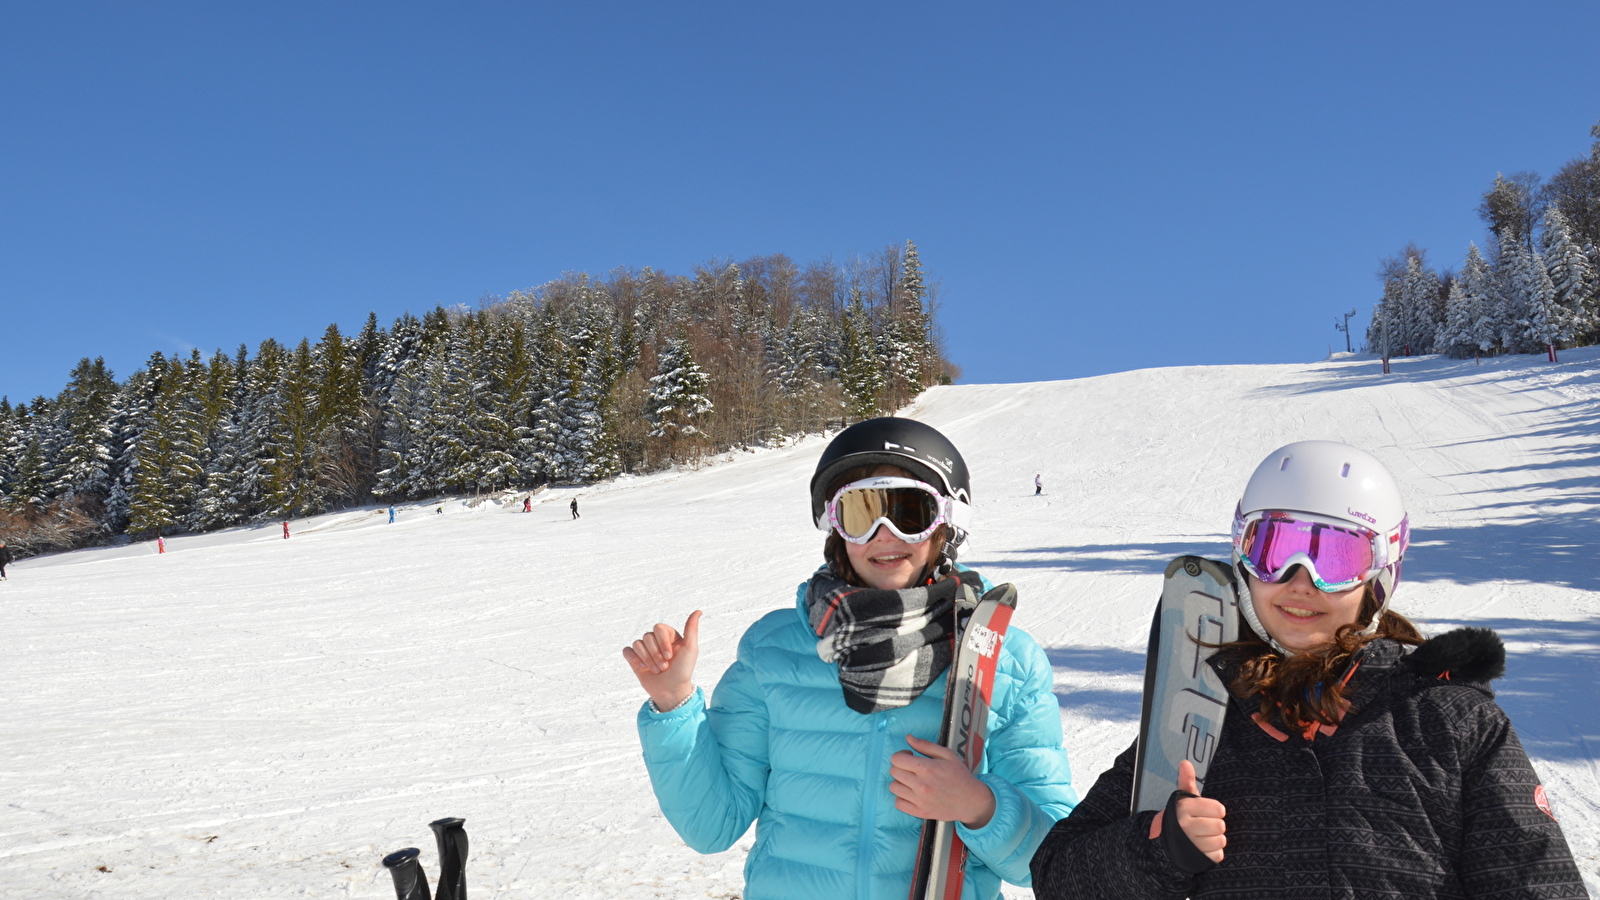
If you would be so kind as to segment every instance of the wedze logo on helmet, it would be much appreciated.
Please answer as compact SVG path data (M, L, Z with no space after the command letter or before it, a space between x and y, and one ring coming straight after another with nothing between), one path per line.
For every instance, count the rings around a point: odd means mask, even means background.
M1347 512L1353 516L1374 525L1376 524L1376 518L1363 512L1356 511L1347 507Z
M944 470L947 475L953 473L953 461L948 459L942 460L928 456L918 456L923 460L938 466ZM915 448L888 441L884 441L884 450L902 450L914 455L920 453Z

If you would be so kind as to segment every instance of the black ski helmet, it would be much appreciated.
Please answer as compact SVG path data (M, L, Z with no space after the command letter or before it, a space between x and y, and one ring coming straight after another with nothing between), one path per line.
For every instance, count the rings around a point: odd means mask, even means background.
M947 438L931 426L908 418L882 417L862 421L840 432L828 445L818 462L810 484L812 520L823 530L826 526L821 523L829 498L824 493L839 473L858 466L891 465L903 468L963 506L970 507L971 497L968 470L959 452Z

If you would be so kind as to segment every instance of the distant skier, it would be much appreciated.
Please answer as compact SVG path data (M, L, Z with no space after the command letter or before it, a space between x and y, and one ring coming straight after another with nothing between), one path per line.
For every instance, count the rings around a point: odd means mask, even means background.
M388 511L388 523L393 524L395 520L395 508L391 506Z
M578 510L578 502L576 496L570 501L571 518L576 519L580 518Z
M531 495L529 495L524 497L523 506L523 512L527 513L531 513Z
M1034 482L1035 488L1035 497L1042 494L1042 474L1036 474Z
M0 539L0 580L6 580L5 567L13 561L13 557L11 552L4 541Z
M158 555L165 553L165 548L164 539L162 536L158 535L157 541Z
M682 632L660 623L622 652L649 699L636 717L645 763L663 813L686 842L702 853L731 847L755 820L759 836L746 864L744 898L908 897L925 818L956 822L966 847L964 897L996 900L1003 880L1026 884L1033 849L1075 802L1048 659L1031 637L1012 626L998 650L992 715L979 778L952 751L938 744L958 599L986 586L978 573L956 567L953 557L971 513L968 472L955 446L926 424L903 418L877 418L856 424L835 437L821 456L810 482L810 519L827 533L823 564L791 601L747 629L713 696L695 686L701 613L691 613ZM768 509L748 525L760 528Z
M288 521L283 521L282 524L283 539L290 539L290 525Z

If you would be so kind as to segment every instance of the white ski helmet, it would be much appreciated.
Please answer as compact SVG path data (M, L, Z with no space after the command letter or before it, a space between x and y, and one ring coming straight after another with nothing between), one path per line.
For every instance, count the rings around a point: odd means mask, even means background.
M1241 541L1246 523L1256 514L1271 510L1305 514L1336 523L1343 523L1375 534L1375 559L1382 567L1371 581L1379 606L1365 630L1373 632L1399 580L1402 559L1409 542L1409 523L1397 483L1387 469L1371 454L1341 442L1316 440L1291 443L1272 452L1260 463L1247 484L1235 513L1233 563L1240 572L1240 609L1253 630L1280 652L1288 653L1265 631L1255 612L1241 563Z

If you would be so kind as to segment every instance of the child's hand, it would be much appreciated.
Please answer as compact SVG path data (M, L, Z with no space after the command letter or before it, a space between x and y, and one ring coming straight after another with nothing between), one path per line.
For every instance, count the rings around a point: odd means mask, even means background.
M917 818L961 822L971 828L980 828L988 824L995 811L995 798L989 787L977 778L955 752L938 744L907 734L907 743L916 753L901 750L891 757L891 791L896 797L896 808Z
M668 624L660 623L621 653L658 709L663 711L675 708L687 700L695 690L692 677L698 654L698 628L701 612L697 610L689 615L682 635Z
M1199 850L1215 863L1223 861L1226 842L1225 806L1217 800L1197 796L1180 799L1176 808L1178 824L1194 845ZM1191 762L1186 759L1180 762L1178 784L1179 790L1195 794L1200 793L1194 768Z

